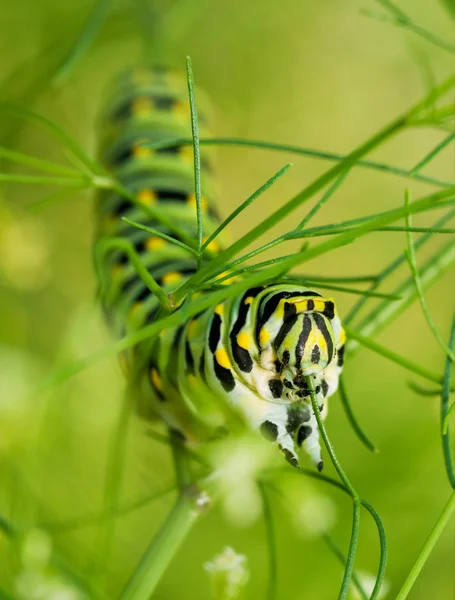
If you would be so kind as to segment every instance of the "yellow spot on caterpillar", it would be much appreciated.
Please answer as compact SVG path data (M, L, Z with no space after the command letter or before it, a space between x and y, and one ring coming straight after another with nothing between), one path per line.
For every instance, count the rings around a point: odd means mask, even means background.
M196 207L196 197L194 193L188 197L187 201L188 205L194 208ZM201 207L202 211L206 211L208 206L208 204L207 199L203 196L201 196Z
M224 314L224 305L222 302L215 307L214 312L221 316Z
M145 243L146 248L149 250L156 250L162 248L166 245L167 242L163 239L155 236L155 237L148 238Z
M221 282L221 285L229 285L239 280L239 277L237 276L234 276L230 277ZM226 274L220 274L220 275L215 278L218 279L225 275Z
M225 349L224 348L220 348L216 351L215 356L218 363L218 364L224 368L228 369L232 366L231 365L228 355Z
M249 305L253 303L254 299L254 297L250 297L250 296L246 298L244 302L245 305Z
M137 116L148 114L153 111L153 105L149 97L143 96L141 97L137 97L134 101L132 105L132 113Z
M246 350L248 350L251 346L251 342L252 340L250 334L246 333L247 332L243 332L237 335L237 342L239 346Z
M259 339L261 346L265 346L269 340L270 338L270 334L268 330L264 327L263 327L260 332Z
M162 283L165 285L174 283L182 279L182 274L176 271L168 273L162 277Z
M194 160L194 156L193 147L189 145L185 146L182 146L179 153L180 157L186 162L192 164L193 164Z
M151 368L151 376L152 382L154 386L158 391L162 392L162 381L158 372L155 368Z
M141 145L145 142L137 142L133 147L132 149L132 153L134 157L141 158L145 158L149 157L153 155L153 151L151 148Z
M156 201L157 197L157 195L153 190L147 189L143 189L139 191L138 190L137 197L138 201L146 205L148 205L152 204Z
M172 113L177 117L186 119L189 117L190 113L190 108L188 103L180 101L175 103L172 109Z
M344 329L342 328L340 332L339 339L339 341L342 345L343 344L346 342L346 334Z

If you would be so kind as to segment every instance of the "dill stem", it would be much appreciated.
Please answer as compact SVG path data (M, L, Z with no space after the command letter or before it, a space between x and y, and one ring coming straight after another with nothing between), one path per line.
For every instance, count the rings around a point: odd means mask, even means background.
M353 502L353 515L350 544L342 583L338 598L338 600L345 600L349 591L354 565L359 535L360 517L360 511L362 503L361 498L349 480L336 456L332 445L329 439L320 413L316 396L312 376L307 376L306 381L310 394L312 407L318 426L319 431L331 460L333 465L346 489L351 497Z
M455 511L455 492L453 492L448 501L436 524L433 529L424 545L411 570L406 580L396 598L396 600L405 600L414 584L422 569L453 514Z
M149 600L164 572L167 567L186 537L198 515L194 496L187 490L182 493L152 542L146 550L132 576L120 595L119 600Z

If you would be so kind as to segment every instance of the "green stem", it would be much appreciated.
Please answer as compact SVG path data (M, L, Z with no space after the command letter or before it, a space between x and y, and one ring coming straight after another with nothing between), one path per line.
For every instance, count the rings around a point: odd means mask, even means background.
M198 516L197 499L194 489L190 488L181 495L156 536L142 557L140 562L121 594L119 600L149 600L164 572L182 544Z
M375 600L378 596L385 576L388 554L386 534L381 518L373 506L363 499L361 501L363 507L368 511L375 522L378 532L380 544L380 557L378 571L374 588L370 600Z
M455 510L455 492L453 492L443 511L422 549L398 595L397 594L396 600L405 600L431 553L436 544L448 523Z
M451 437L451 433L448 424L450 396L452 378L453 364L451 357L447 354L443 382L443 388L441 398L441 412L440 410L442 443L446 471L449 479L450 484L455 490L455 469ZM449 350L455 350L455 316L454 314L449 340Z
M351 426L359 439L364 446L377 455L379 453L379 449L373 444L361 427L357 420L350 404L350 403L345 386L343 377L340 377L339 384L339 390L341 402L342 404L349 422L350 422Z
M264 515L264 519L266 527L267 542L269 554L269 575L266 599L268 600L276 600L277 596L277 554L274 525L270 502L265 489L266 485L263 481L258 480L258 484L261 494L263 505Z
M319 409L317 400L314 389L313 379L310 375L305 378L310 394L312 407L318 426L319 431L332 462L338 474L346 489L351 496L353 501L353 517L350 542L346 565L338 600L345 600L349 590L354 565L359 533L360 515L361 499L349 480L337 458L332 445L328 437Z
M323 533L322 537L331 551L337 558L341 564L345 567L347 562L346 557L343 552L339 547L331 536L327 533ZM367 594L363 588L361 583L355 571L353 571L352 576L352 581L359 594L360 594L361 600L369 600Z

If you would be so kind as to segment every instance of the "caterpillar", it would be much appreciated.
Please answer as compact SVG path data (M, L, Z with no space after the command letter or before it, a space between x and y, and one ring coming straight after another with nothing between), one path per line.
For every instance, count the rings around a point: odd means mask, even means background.
M178 431L190 445L218 436L229 426L229 415L232 411L251 428L276 444L291 465L299 467L299 450L302 446L318 470L323 468L317 422L311 406L307 377L312 376L322 418L327 415L327 399L336 391L343 364L345 336L334 301L313 290L284 280L250 289L238 297L230 298L190 318L180 326L164 330L156 339L141 343L123 357L124 370L135 378L138 391L138 411L147 418L160 417L169 427ZM154 320L159 313L159 302L136 272L124 247L125 242L137 253L146 269L168 294L197 270L196 258L184 248L123 221L122 216L140 222L180 241L196 238L197 228L192 148L182 145L153 150L150 143L191 136L186 78L162 67L142 66L124 73L115 80L101 118L100 161L130 193L131 200L106 189L98 194L96 205L97 223L96 244L108 243L101 262L103 284L100 294L107 320L114 335L119 336L135 331ZM202 202L205 232L212 233L219 223L215 200L212 161L204 146L201 151ZM202 133L210 130L209 106L199 116ZM222 250L217 238L207 248L207 258Z

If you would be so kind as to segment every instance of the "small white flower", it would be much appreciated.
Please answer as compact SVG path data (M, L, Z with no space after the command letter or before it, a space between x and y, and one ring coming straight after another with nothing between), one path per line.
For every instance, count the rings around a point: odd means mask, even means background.
M204 569L210 574L212 583L213 597L217 600L236 600L240 598L249 579L249 572L247 566L247 560L246 556L235 552L231 547L225 547L221 554L216 555L212 561L208 562L204 565Z
M249 526L262 515L262 500L257 484L258 474L274 460L270 458L269 449L277 450L271 446L264 445L263 440L253 435L246 435L242 437L234 437L219 444L212 458L216 469L213 478L216 479L218 490L220 491L221 503L227 517L238 526Z

